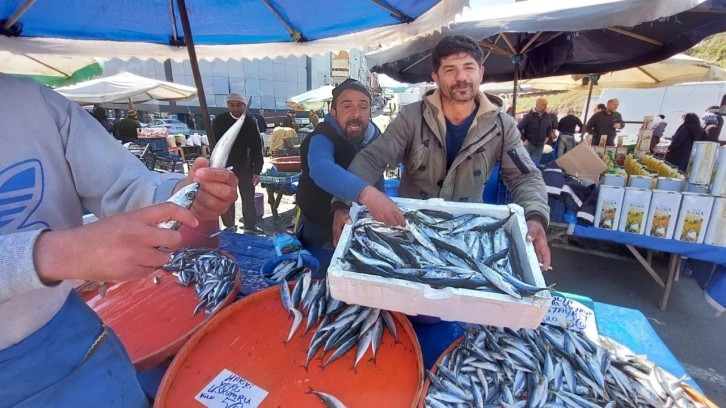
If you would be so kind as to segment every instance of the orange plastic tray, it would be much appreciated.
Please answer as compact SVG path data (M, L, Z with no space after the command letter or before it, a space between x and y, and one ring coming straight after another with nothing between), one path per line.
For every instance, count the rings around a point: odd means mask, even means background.
M436 374L438 367L441 363L445 356L449 354L458 346L464 341L465 335L456 340L445 350L441 354L434 365L430 370L434 374ZM421 394L417 406L419 408L425 408L425 399L429 388L431 384L430 379L426 376L424 385L423 385Z
M322 369L318 352L306 371L303 366L313 332L312 328L304 337L299 330L287 345L282 342L287 338L292 322L281 303L278 286L274 286L240 300L214 317L187 342L167 370L157 394L155 407L203 407L194 397L223 370L227 369L268 392L260 407L325 407L316 395L308 394L310 388L333 395L349 408L362 407L415 407L419 398L423 381L423 365L420 347L412 326L404 316L394 313L399 343L395 345L392 335L385 329L375 363L370 360L371 350L365 355L354 372L352 368L355 358L355 347L339 359Z
M102 297L98 294L87 300L87 304L94 309L106 325L112 328L124 345L137 371L142 371L157 365L177 353L192 334L202 326L207 319L202 309L193 318L192 314L198 303L193 286L185 287L179 285L175 276L163 270L157 270L148 277L140 280L114 284L108 288L106 295ZM233 289L215 314L219 312L234 301L241 285L241 279L238 271ZM153 284L154 275L159 277L159 284Z
M705 405L709 408L719 408L705 397L687 384L683 384L681 385L685 392L695 400ZM445 356L449 354L464 341L466 335L464 335L453 342L440 356L430 371L435 375L438 369L438 368ZM425 400L428 390L431 385L431 383L427 375L426 377L417 407L418 408L425 408Z

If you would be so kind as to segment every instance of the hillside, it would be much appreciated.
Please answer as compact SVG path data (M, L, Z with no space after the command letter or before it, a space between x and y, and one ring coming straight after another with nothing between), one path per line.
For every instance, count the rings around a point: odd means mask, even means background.
M708 37L692 48L684 53L687 55L698 58L719 63L722 68L726 68L726 33L720 33Z
M565 115L568 109L573 108L579 112L583 109L587 96L587 91L569 91L567 92L555 93L544 95L520 96L517 101L517 111L522 112L531 109L534 105L535 99L541 96L547 99L549 108L558 108L560 115ZM726 69L726 33L721 33L709 37L705 39L691 49L686 51L685 54L698 58L719 63L721 67ZM596 99L601 91L595 88L593 92L593 99Z

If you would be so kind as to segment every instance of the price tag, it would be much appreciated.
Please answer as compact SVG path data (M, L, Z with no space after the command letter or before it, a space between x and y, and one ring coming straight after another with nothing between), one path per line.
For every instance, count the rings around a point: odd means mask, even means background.
M194 398L208 408L257 408L269 393L267 391L246 380L240 376L226 369L220 373Z
M572 330L582 332L593 340L598 340L598 334L594 313L591 309L576 301L560 296L554 295L549 309L543 320L543 323L555 325Z

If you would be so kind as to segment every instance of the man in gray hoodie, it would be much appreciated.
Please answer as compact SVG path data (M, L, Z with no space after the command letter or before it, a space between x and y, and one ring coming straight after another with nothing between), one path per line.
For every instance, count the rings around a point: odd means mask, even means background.
M148 403L137 381L134 369L121 343L111 329L104 326L98 317L73 290L73 280L120 282L145 277L168 260L168 252L158 248L177 249L182 244L181 232L156 228L157 223L171 219L177 220L190 227L195 227L200 219L215 219L236 200L236 178L228 170L208 168L207 159L197 159L189 175L151 172L107 133L98 122L81 108L48 88L29 80L21 80L0 74L0 86L4 97L0 99L0 117L5 125L3 140L5 148L0 153L0 274L0 406L57 406L146 407ZM200 182L200 189L192 209L187 210L173 203L163 203L172 193L194 181ZM83 226L83 208L92 211L101 220Z

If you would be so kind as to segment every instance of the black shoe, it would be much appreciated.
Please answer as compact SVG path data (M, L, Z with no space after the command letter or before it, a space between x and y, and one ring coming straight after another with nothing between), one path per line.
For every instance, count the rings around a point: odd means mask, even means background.
M247 233L259 234L263 234L263 230L260 228L256 226L255 227L249 228L244 227L244 232Z

